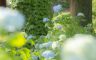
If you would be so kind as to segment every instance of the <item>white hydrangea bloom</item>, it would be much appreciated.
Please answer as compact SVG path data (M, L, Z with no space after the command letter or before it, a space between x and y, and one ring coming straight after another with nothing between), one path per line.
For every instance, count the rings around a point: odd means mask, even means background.
M59 4L54 6L53 5L53 9L54 13L57 13L61 11L62 7L63 6Z
M66 39L66 35L63 34L59 36L59 40L61 41Z
M50 50L47 50L43 52L42 55L43 57L47 59L51 59L55 57L55 53L54 52Z
M43 22L48 22L50 20L47 18L43 18Z
M64 44L64 51L63 49L64 58L62 59L67 60L96 60L96 38L91 35L82 34L78 34L73 37L68 39Z
M41 44L40 43L39 48L48 48L52 46L52 42L48 42L46 43Z
M8 8L0 7L0 30L1 28L9 32L13 32L19 30L21 30L24 24L25 20L23 15L18 12L19 11L13 10Z
M55 50L55 49L60 47L59 41L54 41L52 44L52 49Z
M84 16L82 17L86 16L82 13L80 12L76 15L79 16Z

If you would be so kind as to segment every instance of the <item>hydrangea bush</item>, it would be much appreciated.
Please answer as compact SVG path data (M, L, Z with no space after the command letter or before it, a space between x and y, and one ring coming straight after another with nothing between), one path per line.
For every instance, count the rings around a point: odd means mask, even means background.
M40 36L40 38L36 41L40 41L39 42L35 44L35 48L36 48L33 55L38 56L36 57L40 57L38 58L42 60L44 59L49 60L55 60L53 59L59 60L60 58L60 53L62 52L60 52L62 48L63 42L65 42L67 38L68 38L76 34L83 33L81 34L87 33L85 34L90 34L90 31L86 30L85 27L80 26L79 19L76 19L80 17L73 18L70 14L71 13L67 13L59 12L61 14L54 13L54 18L53 16L52 21L45 22L47 23L45 24L49 29L48 34L45 36ZM39 55L36 54L37 52L38 54Z
M62 9L62 4L57 4L52 6L51 0L41 0L43 1L37 0L9 0L12 2L10 3L12 8L17 9L21 12L21 13L20 13L16 10L14 10L7 8L1 8L0 11L0 47L0 60L61 60L62 56L64 60L77 60L79 59L83 60L81 56L80 58L78 56L82 55L87 56L89 56L88 58L91 60L93 60L95 59L95 51L94 51L96 47L95 46L95 37L94 37L91 35L86 35L89 34L93 34L90 32L90 28L91 26L89 25L85 27L80 25L83 25L79 22L82 20L84 20L84 14L82 13L78 13L76 17L72 17L69 12L64 12ZM92 59L90 56L92 55L90 51L92 51L93 54L94 55ZM90 46L94 47L90 50ZM21 14L22 13L24 14L26 18ZM51 8L52 10L53 8L53 16L52 13ZM71 53L75 54L77 55L71 55ZM83 54L78 54L80 52ZM79 44L84 43L81 45ZM25 26L24 24L25 21ZM22 29L23 27L23 31ZM86 50L87 52L85 52ZM84 58L86 58L85 56ZM86 60L88 60L87 58ZM78 35L75 35L76 34ZM37 37L38 36L40 37ZM71 37L73 38L70 38ZM69 43L66 43L67 42ZM83 48L85 49L82 49ZM61 54L62 53L64 54ZM88 55L87 54L88 52Z

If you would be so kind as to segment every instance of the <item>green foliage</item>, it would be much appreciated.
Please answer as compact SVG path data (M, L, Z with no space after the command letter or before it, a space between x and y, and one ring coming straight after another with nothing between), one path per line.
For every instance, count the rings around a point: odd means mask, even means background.
M71 13L62 13L60 14L54 18L53 19L55 25L58 24L62 25L63 28L61 34L63 32L65 35L69 36L73 36L74 34L83 33L87 33L86 29L83 28L85 27L80 26L79 20L80 21L78 18L80 17L74 18L69 14ZM55 30L56 30L56 29L55 28Z
M93 23L93 27L96 34L96 0L92 0L92 13Z
M81 18L80 17L76 17L76 19L74 16L74 18L69 14L71 13L60 12L62 13L57 14L59 15L55 14L57 15L53 17L52 21L46 23L46 25L49 29L48 34L46 36L42 36L36 41L38 41L37 45L35 44L36 49L35 50L33 54L34 55L40 57L39 59L42 60L47 59L41 56L42 52L46 51L47 50L51 50L55 52L56 54L56 56L52 59L50 60L59 60L60 59L59 55L60 57L60 51L62 47L61 47L66 40L66 39L75 35L76 34L82 34L86 33L87 34L88 33L89 35L89 31L86 31L88 30L84 27L80 26L79 20L81 20ZM52 45L51 47L50 45L52 41ZM54 43L55 41L55 44L53 44Z
M65 40L70 37L71 37L76 34L78 34L91 33L87 30L87 26L86 28L81 26L80 21L83 20L84 20L84 18L79 16L78 17L74 17L74 19L70 14L70 13L61 12L61 11L53 15L55 16L52 18L52 14L51 7L52 7L51 2L53 1L49 0L11 0L12 2L11 7L15 9L17 9L23 13L26 17L26 21L24 29L26 32L27 33L31 35L32 33L32 38L28 39L25 39L24 35L19 32L18 34L14 33L6 33L4 30L3 35L0 36L1 37L3 38L0 40L4 40L4 42L1 41L0 47L3 49L3 46L5 50L2 50L0 49L0 56L1 55L5 56L2 58L4 59L0 58L0 59L5 60L9 60L7 59L14 60L44 60L47 59L43 57L42 54L44 51L49 50L53 51L54 52L56 56L52 59L49 60L61 60L59 58L61 48L62 48L61 46L63 45ZM43 18L49 18L50 20L45 23L44 21L43 23ZM35 37L37 36L41 36L39 38ZM53 19L51 21L51 18ZM25 37L28 38L28 37L29 36ZM33 39L37 38L36 39L36 40ZM52 43L56 42L55 43L55 44ZM1 52L5 52L3 53L1 53ZM47 36L44 36L45 35Z
M96 0L92 0L92 8L93 6L92 11L93 15L95 15L96 17Z
M22 33L20 33L20 32L17 34L18 33L6 34L6 35L4 35L5 37L2 37L3 34L0 35L0 60L29 60L31 57L30 58L31 54L30 54L31 53L29 49L24 47L25 44L26 44L27 41L25 39L24 35L22 35ZM22 35L21 37L20 35ZM22 43L23 43L23 46ZM2 37L2 39L1 38ZM1 40L3 40L1 41ZM1 55L3 55L1 56ZM4 41L3 41L4 40ZM25 41L24 40L25 40ZM22 45L22 46L21 45Z
M19 0L21 1L17 0L12 0L13 3L11 4L12 8L15 8L22 12L26 17L26 23L24 29L28 34L32 34L38 36L42 35L46 35L48 30L49 29L45 27L45 23L43 22L43 18L49 18L49 20L52 16L51 6L52 6L51 0Z

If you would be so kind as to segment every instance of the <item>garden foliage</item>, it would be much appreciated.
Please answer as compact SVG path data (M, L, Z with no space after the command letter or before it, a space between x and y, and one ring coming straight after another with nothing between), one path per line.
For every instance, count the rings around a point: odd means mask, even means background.
M77 16L73 17L69 12L66 12L61 8L65 6L63 5L58 3L53 5L51 4L54 3L50 0L10 0L11 2L10 6L12 9L16 9L18 10L25 15L26 19L25 19L23 15L16 11L12 10L8 8L5 8L1 9L0 18L0 23L3 23L1 24L0 25L0 60L60 60L60 55L62 48L66 48L62 45L68 40L73 40L73 45L75 45L74 39L78 40L79 37L83 44L83 40L85 40L85 43L91 41L91 38L89 36L87 37L84 35L82 34L92 34L90 30L91 30L92 27L89 25L84 27L83 25L82 27L83 22L82 24L81 21L85 21L84 14L82 13L78 13ZM93 18L95 22L95 8L93 8ZM75 38L73 37L76 33L77 34ZM85 48L86 51L86 44L84 44ZM96 0L93 0L93 4L95 1ZM93 24L95 28L95 24L93 21L94 24ZM76 46L78 47L78 43ZM67 47L70 49L72 48ZM66 4L65 4L65 5L69 6ZM92 6L95 7L95 5ZM91 42L94 43L94 41ZM70 45L71 44L67 45L70 46ZM25 21L25 26L24 24ZM71 39L69 38L72 37ZM75 52L74 50L73 52ZM2 27L3 26L5 27ZM3 28L5 29L2 29ZM78 50L77 51L78 53Z
M51 8L52 4L52 1L50 0L12 0L12 5L11 3L12 8L14 8L22 12L26 17L26 23L24 29L28 34L32 34L36 36L45 35L47 34L48 28L45 27L45 23L43 22L43 18L49 18L51 21L52 13L52 6Z
M92 13L93 23L93 27L96 34L96 0L93 0L92 3Z

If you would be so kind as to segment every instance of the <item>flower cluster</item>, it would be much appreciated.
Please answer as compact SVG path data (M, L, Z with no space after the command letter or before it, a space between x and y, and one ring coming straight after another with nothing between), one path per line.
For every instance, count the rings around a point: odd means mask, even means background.
M0 7L0 30L1 28L9 32L14 32L20 30L21 30L24 25L25 20L23 15L18 12L19 11L13 10L8 8Z
M53 8L53 11L56 13L60 12L62 9L62 5L58 4L59 5L55 5Z
M47 50L49 51L44 51L42 54L42 56L46 58L46 59L50 59L55 57L55 56L54 52Z
M24 27L25 18L23 15L16 10L13 10L8 8L0 7L0 60L61 60L60 57L60 53L62 56L61 55L62 60L96 60L96 56L95 58L96 52L96 39L95 37L91 35L86 35L89 34L90 32L88 31L86 31L91 29L91 25L88 25L85 27L87 28L80 26L79 18L80 20L80 21L84 19L81 19L85 17L85 15L84 14L80 12L78 13L76 18L73 18L69 12L65 12L61 11L64 6L60 4L54 5L53 6L51 10L52 2L51 4L52 1L42 0L43 1L37 0L16 0L12 0L12 2L8 3L14 6L11 6L19 10L24 13L26 17L26 22ZM53 9L54 14L51 17L52 14L52 10ZM77 19L78 17L79 19ZM86 27L88 26L88 28ZM88 33L86 34L84 33ZM32 8L29 8L30 7ZM51 18L52 17L54 18ZM82 34L79 34L80 33Z
M76 59L77 60L86 60L90 59L91 60L95 60L96 59L95 55L96 55L95 49L96 51L96 38L94 36L85 34L77 34L71 38L68 39L64 44L63 48L64 48L63 52L64 54L64 58L65 56L64 60L69 60L67 59L74 60ZM90 53L90 51L91 51L91 52Z
M47 18L43 18L43 22L48 22L50 20Z

